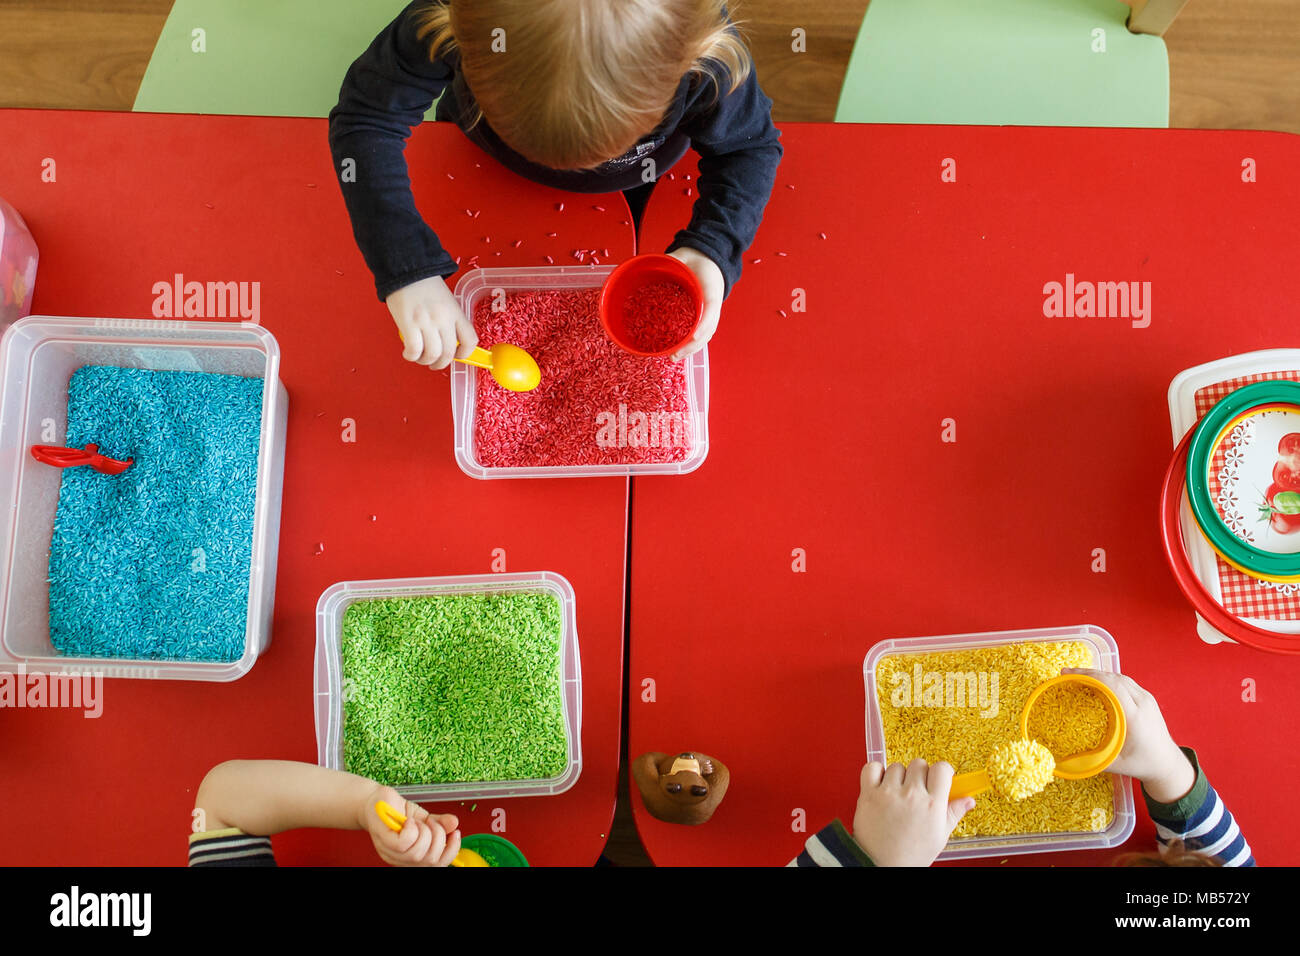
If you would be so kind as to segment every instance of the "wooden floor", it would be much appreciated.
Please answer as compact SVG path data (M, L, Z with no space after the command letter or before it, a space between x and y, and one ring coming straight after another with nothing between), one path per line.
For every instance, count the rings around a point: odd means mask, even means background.
M1267 129L1300 132L1300 4L1294 0L1192 0L1166 35L1171 71L1171 125L1177 127ZM172 0L0 0L0 106L129 110ZM730 7L745 24L763 85L772 98L777 121L832 121L842 80L868 0L733 0ZM791 51L791 29L806 30L807 53Z
M129 110L171 5L171 0L0 0L0 107ZM1171 71L1171 127L1238 128L1300 132L1300 4L1294 0L1192 0L1166 35ZM773 101L777 121L833 121L843 76L868 0L731 0L731 10L745 25L763 86ZM605 857L617 866L648 864L631 819L625 772L620 783L619 804ZM807 52L791 51L791 31L797 26L806 30Z

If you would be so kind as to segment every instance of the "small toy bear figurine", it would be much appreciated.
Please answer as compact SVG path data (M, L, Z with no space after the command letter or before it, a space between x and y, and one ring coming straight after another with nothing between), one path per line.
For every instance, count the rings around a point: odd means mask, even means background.
M697 825L707 822L725 795L729 782L729 770L720 761L698 752L684 752L673 754L651 752L640 755L633 764L632 773L647 809L656 819L671 823Z

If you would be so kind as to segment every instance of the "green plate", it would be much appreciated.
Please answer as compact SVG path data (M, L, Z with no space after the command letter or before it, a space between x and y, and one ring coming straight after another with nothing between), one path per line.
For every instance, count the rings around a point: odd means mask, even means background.
M462 837L462 848L471 850L482 856L492 867L529 867L530 865L520 850L509 841L493 834L473 834Z
M1225 427L1239 414L1265 405L1290 405L1300 410L1300 383L1288 381L1270 381L1250 384L1236 390L1217 403L1201 420L1195 429L1189 451L1187 471L1188 500L1197 524L1213 548L1226 559L1246 571L1281 578L1300 576L1300 553L1280 553L1260 549L1239 538L1227 525L1216 508L1208 486L1209 466L1217 439Z

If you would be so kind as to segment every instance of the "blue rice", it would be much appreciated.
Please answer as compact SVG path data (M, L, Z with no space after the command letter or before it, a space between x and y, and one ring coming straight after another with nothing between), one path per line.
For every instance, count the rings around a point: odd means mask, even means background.
M64 468L51 543L49 569L50 639L58 654L80 657L231 662L242 657L245 645L263 386L263 379L206 373L85 366L74 372L69 383L66 446L79 448L94 442L108 458L136 460L123 474L111 477L88 467Z

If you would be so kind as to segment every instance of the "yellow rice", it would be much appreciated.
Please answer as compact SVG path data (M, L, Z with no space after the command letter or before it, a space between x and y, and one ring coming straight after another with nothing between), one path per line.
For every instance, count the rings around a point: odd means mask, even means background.
M1052 780L1055 761L1051 752L1038 741L1019 739L1004 744L991 754L987 766L988 773L995 791L1005 797L1018 802L1043 791Z
M887 763L907 763L918 756L930 763L947 760L958 773L981 769L995 748L1020 736L1019 716L1030 691L1040 683L1058 675L1063 667L1096 667L1090 645L1081 641L1031 642L958 651L893 654L880 659L876 669L878 703L882 719ZM977 806L965 815L952 836L963 837L1102 830L1110 825L1114 816L1111 776L1105 773L1083 780L1057 779L1043 792L1016 803L991 791L976 797ZM925 673L981 673L998 675L997 713L985 717L978 706L896 706L891 699L898 685L892 680L895 674L911 677L918 662ZM1055 697L1048 701L1040 720L1054 728L1066 725L1062 712L1051 712L1061 701Z
M1067 683L1051 687L1041 695L1032 708L1028 728L1029 736L1041 742L1058 759L1096 749L1104 741L1109 721L1107 708L1101 697L1090 687L1077 683Z

